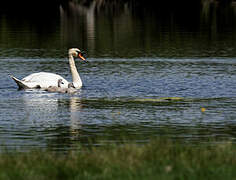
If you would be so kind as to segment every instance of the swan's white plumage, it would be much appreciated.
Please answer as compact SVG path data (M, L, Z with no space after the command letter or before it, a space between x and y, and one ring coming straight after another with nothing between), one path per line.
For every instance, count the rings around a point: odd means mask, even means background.
M27 76L21 80L17 79L16 77L12 76L11 77L17 84L20 89L25 89L29 88L30 89L37 88L41 88L43 89L48 88L51 86L58 86L58 80L62 79L61 84L61 88L68 88L68 87L70 83L61 76L53 73L45 72L40 72L38 73L34 73ZM76 48L71 48L73 49L69 49L69 63L71 71L72 77L73 82L72 83L74 88L77 89L81 88L82 86L82 82L78 73L76 66L75 67L74 57L78 57L82 59L83 60L85 60L83 56L82 55L80 50Z
M62 79L61 87L65 88L68 87L69 83L67 80L65 80L62 76L52 73L44 72L40 72L38 73L34 73L22 79L25 85L29 85L31 87L39 86L41 88L48 88L50 86L57 86L58 84L58 80L61 79Z

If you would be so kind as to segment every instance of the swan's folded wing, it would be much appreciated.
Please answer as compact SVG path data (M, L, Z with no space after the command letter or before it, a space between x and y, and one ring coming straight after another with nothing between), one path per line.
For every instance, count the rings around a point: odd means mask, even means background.
M66 80L61 76L53 73L44 72L40 72L38 73L34 73L27 76L20 81L32 88L37 88L37 86L38 84L39 88L47 88L51 86L58 86L58 80L62 80L61 87L65 88L68 87L69 82ZM31 87L32 85L33 87ZM36 87L34 87L35 85ZM30 83L32 84L29 84Z

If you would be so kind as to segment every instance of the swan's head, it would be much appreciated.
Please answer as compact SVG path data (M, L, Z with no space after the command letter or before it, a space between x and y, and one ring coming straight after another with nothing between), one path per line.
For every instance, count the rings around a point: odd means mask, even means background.
M73 48L69 49L69 56L72 55L73 57L77 57L83 60L85 60L85 58L83 56L81 51L77 48Z
M58 87L60 87L64 84L62 79L59 79L58 82Z

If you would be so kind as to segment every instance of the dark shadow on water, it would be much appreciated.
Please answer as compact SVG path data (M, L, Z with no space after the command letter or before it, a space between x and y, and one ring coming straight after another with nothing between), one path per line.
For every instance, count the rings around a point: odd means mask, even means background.
M220 2L207 0L201 1L196 0L191 2L185 1L178 2L174 1L154 1L147 3L141 0L139 1L81 1L77 3L70 1L51 3L45 6L44 2L38 2L30 1L28 6L15 4L12 8L7 4L0 9L0 52L3 56L44 57L57 57L71 47L77 47L86 51L89 57L157 57L235 57L236 21L236 5L233 1L223 6ZM16 49L15 54L9 54L6 49ZM31 53L32 49L43 52L41 53L35 52ZM32 7L32 4L40 9L39 11Z

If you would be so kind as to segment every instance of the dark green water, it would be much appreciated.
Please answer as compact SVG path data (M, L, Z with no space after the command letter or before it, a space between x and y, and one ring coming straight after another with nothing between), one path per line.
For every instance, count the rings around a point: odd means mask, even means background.
M207 139L215 137L220 140L234 140L236 136L235 132L236 126L236 38L235 14L234 6L220 8L212 5L210 11L207 3L201 10L188 13L189 17L181 11L155 11L148 9L132 8L128 6L122 6L116 11L99 8L93 4L87 7L70 4L66 7L62 6L55 12L49 12L43 18L35 14L29 16L25 13L11 14L1 11L0 18L0 142L4 147L25 150L37 147L44 148L50 148L57 151L64 151L76 148L78 143L85 145L92 143L96 146L105 143L111 143L123 141L143 143L156 136L164 136L186 140L203 142ZM71 81L71 77L67 57L67 50L71 47L77 47L86 52L88 63L77 61L78 70L85 86L75 95L52 93L36 90L18 91L15 83L8 77L10 73L21 79L30 73L43 71L57 73ZM173 100L169 97L180 97ZM206 108L204 113L200 108Z

